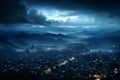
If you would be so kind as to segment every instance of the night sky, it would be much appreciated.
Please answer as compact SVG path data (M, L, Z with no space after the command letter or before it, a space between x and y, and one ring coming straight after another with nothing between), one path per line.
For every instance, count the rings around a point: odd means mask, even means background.
M0 5L0 23L3 24L30 24L46 26L66 27L71 28L82 27L86 28L103 27L115 27L120 25L119 23L120 19L120 1L118 0L8 0L1 0Z

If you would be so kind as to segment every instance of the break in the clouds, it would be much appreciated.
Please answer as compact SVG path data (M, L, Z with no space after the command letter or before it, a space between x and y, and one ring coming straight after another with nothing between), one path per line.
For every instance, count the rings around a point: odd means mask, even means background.
M110 14L101 13L87 12L85 14L84 10L82 13L82 11L66 10L55 9L50 7L49 8L47 7L32 7L29 9L29 13L31 10L35 10L36 11L36 15L39 17L35 17L34 15L33 19L34 17L35 22L39 22L38 23L46 25L46 24L50 26L63 27L75 28L77 27L92 28L104 26L104 27L108 26L112 27L110 26L118 26L119 24L119 18L114 17L112 18L108 17ZM43 15L46 18L42 19ZM43 23L40 23L40 21L43 21ZM41 20L38 19L40 16ZM38 21L35 20L36 18Z
M76 11L75 10L79 11L84 10L91 11L100 12L104 12L109 13L113 16L120 16L119 14L120 12L120 4L119 6L120 2L119 0L58 0L60 1L56 0L27 0L28 4L32 6L42 6L46 7L44 6L58 8L64 10L72 10Z
M119 25L120 17L120 1L118 0L58 0L20 0L1 0L0 5L0 23L8 23L12 24L17 23L37 24L46 26L50 25L48 26L68 27L72 28L75 27L85 27L85 28L101 26L117 26Z

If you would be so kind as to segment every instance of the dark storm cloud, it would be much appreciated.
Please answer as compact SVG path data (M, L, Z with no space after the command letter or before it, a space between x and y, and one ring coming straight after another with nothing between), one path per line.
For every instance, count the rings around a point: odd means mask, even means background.
M27 9L24 4L21 0L0 0L0 23L25 23L26 21Z
M28 16L27 14L28 10L26 7L35 6L40 6L42 8L46 7L50 7L62 10L70 10L75 11L75 14L78 13L83 10L88 11L92 11L96 13L106 13L110 14L109 17L120 17L120 0L1 0L0 3L0 23L37 23L44 24L53 22L55 21L47 21L47 23L44 15L40 15L34 14L33 16L31 15ZM32 20L31 19L35 21L31 22L31 21ZM29 18L30 20L28 20ZM25 3L27 4L24 4ZM74 16L74 13L73 14Z
M114 16L120 16L120 0L27 0L29 4L33 5L37 5L36 4L40 6L46 6L58 8L65 10L67 9L68 10L74 10L78 11L83 10L90 11L99 12L97 13L101 12L108 13L112 15L111 17Z
M42 13L38 15L36 10L34 9L30 10L28 15L28 10L29 10L26 6L26 0L1 0L0 3L0 23L9 24L23 23L36 24L44 25L48 25L55 22L56 21L49 21L51 20L47 21L47 19Z
M49 25L56 23L60 23L57 21L51 20L47 20L47 17L42 14L45 14L40 12L39 14L38 11L35 9L31 9L28 11L27 18L28 23L33 24L47 25L48 25L51 26Z
M38 15L37 12L37 10L33 9L31 9L28 14L27 18L29 23L38 24L45 25L46 21L46 18L42 13Z

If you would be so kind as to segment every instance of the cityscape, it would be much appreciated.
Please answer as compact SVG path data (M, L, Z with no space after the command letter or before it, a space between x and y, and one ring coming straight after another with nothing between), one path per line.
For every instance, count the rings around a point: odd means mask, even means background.
M17 33L13 32L15 33L15 35L9 32L9 34L3 34L5 35L9 35L9 40L8 38L6 39L1 36L0 51L0 74L1 74L0 78L4 80L10 79L15 80L27 80L53 80L51 79L60 80L67 80L65 79L75 80L79 79L86 80L118 80L120 77L120 56L119 52L120 48L120 42L116 39L114 40L111 35L112 40L111 42L111 39L107 39L101 38L104 40L98 41L100 40L95 39L94 35L87 35L83 37L77 36L73 34L64 35L62 34L53 34L49 33L41 34L31 34L23 32ZM48 43L49 38L54 40L53 42ZM58 41L54 41L55 38L55 40L59 39L60 38L64 40ZM118 40L119 32L120 31L114 33L118 33L116 37ZM47 35L43 38L44 41L41 40L43 35ZM16 37L16 34L18 36L20 37ZM90 37L85 37L87 36L92 36ZM5 40L3 41L2 41L3 38ZM90 39L92 40L90 42L89 38ZM76 41L74 43L73 39L74 40ZM99 42L97 44L96 40L97 41ZM106 43L103 42L106 41ZM34 39L31 38L33 37ZM30 38L32 39L27 39ZM109 43L112 42L114 43Z

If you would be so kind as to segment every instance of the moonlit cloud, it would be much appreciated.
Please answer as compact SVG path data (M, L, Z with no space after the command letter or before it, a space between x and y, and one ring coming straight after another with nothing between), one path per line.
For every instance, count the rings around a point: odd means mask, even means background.
M35 8L37 11L37 15L38 15L42 14L46 17L47 21L57 21L55 23L51 23L51 26L62 27L74 28L79 27L84 27L84 25L89 25L89 24L91 25L94 24L92 25L96 24L96 20L94 16L88 15L82 14L84 13L73 15L70 13L76 13L73 11L67 10L63 10L48 8L50 9L46 8L48 9L44 8Z
M103 16L102 14L97 15L99 14L95 15L97 14L86 13L78 12L78 13L75 11L67 10L63 10L51 8L42 8L36 7L38 8L34 8L38 11L37 12L38 15L43 14L46 18L48 21L56 21L56 22L51 24L51 26L58 27L68 28L66 27L71 28L75 28L79 27L88 28L95 28L103 26L105 27L108 26L116 26L114 25L118 26L119 24L116 18L111 18L111 20L108 16L107 18L108 14L105 15L107 16ZM78 14L75 14L76 13Z
M2 1L0 9L0 23L5 23L16 24L20 23L22 24L24 23L37 25L48 27L53 27L72 28L76 28L80 27L89 28L105 27L118 26L120 25L120 14L119 16L120 10L119 10L120 8L119 1L109 0L71 0L33 0L11 0L13 1L2 0ZM29 13L31 9L37 10L35 12L31 12L31 14ZM9 6L6 6L6 2L8 2L7 5ZM35 28L34 26L33 28ZM45 27L41 27L43 28ZM34 13L36 14L33 14Z
M53 10L49 9L51 10L43 9L38 9L38 14L43 13L44 13L44 14L47 18L49 20L64 21L65 22L66 21L68 21L66 20L70 17L66 15L68 15L70 11L63 11L63 12L58 10L52 9ZM62 16L65 15L67 16Z
M28 3L29 6L38 10L38 14L42 13L46 16L47 20L51 20L59 22L57 23L52 23L52 25L51 26L67 28L77 28L81 27L86 28L95 28L100 27L98 28L118 26L120 25L120 18L119 12L120 14L119 5L119 1L109 0L77 0L59 0L61 1L53 0L29 0Z

